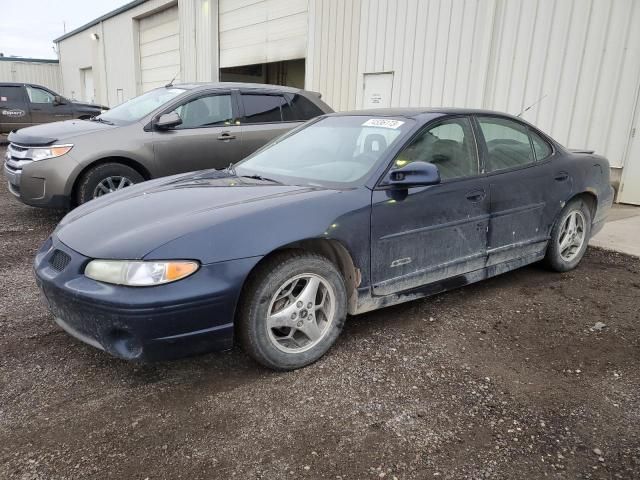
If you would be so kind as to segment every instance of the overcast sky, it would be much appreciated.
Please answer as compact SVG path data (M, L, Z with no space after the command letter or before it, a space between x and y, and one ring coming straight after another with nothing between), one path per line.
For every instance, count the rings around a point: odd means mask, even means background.
M0 52L7 56L14 56L38 58L57 58L53 48L52 40L86 23L131 1L132 0L0 0Z

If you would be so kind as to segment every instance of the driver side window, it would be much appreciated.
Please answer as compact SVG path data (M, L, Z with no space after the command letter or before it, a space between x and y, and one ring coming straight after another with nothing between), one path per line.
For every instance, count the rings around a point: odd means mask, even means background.
M399 154L395 161L395 166L400 167L415 161L422 161L431 163L437 166L442 180L473 176L479 173L477 153L475 146L475 140L469 118L453 118L439 123L423 131Z
M46 104L54 104L54 95L42 89L35 87L27 86L27 92L31 103Z
M221 95L211 95L197 98L190 101L173 110L182 118L182 124L175 129L185 129L218 126L231 125L233 121L231 98L231 94L225 94Z

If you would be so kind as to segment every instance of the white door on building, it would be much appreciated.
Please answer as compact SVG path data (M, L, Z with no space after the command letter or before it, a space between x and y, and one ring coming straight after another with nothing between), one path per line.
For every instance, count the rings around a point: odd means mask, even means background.
M393 83L393 72L386 72L384 73L364 73L364 91L362 108L366 109L371 108L387 108L391 106L391 99Z
M618 200L623 203L627 203L640 205L640 121L638 121L632 132L631 142L627 157L624 166L620 194Z
M82 78L83 100L90 103L95 103L95 93L94 86L93 73L92 68L83 68L81 70Z
M142 93L165 85L173 79L180 80L180 56L178 6L175 6L140 19L139 24L140 81Z

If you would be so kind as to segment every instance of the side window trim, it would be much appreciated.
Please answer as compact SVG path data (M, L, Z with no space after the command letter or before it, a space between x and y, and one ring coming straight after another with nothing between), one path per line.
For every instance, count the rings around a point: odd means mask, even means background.
M246 95L275 96L284 98L284 99L291 107L290 101L284 92L279 92L255 90L239 90L239 98L238 100L241 107L241 113L238 119L240 121L240 125L265 125L274 124L291 123L284 120L282 114L282 110L280 107L280 121L264 122L256 122L246 123L246 111L243 97Z

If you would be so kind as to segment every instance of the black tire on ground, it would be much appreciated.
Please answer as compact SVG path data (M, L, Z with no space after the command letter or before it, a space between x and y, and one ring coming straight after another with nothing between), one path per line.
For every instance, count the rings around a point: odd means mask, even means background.
M592 223L591 212L588 205L582 199L578 198L571 201L564 207L552 229L550 238L544 262L547 267L558 272L565 272L574 269L580 262L586 251L590 237ZM574 257L569 260L563 258L560 252L560 237L563 231L563 226L569 217L573 212L577 212L581 213L584 219L584 241Z
M275 370L293 370L313 363L325 354L333 344L342 330L347 314L347 295L343 277L334 264L321 255L295 250L279 252L264 262L253 272L244 289L239 304L236 328L236 333L245 352L260 364ZM304 351L292 353L284 352L277 347L269 332L267 322L271 301L288 280L304 274L311 274L321 278L332 287L335 298L335 306L333 320L329 324L317 344Z
M119 163L111 162L98 165L88 170L81 178L77 188L76 201L79 206L94 198L94 193L98 185L104 180L110 177L123 177L127 179L133 184L142 182L145 180L141 174L134 169L126 165Z

